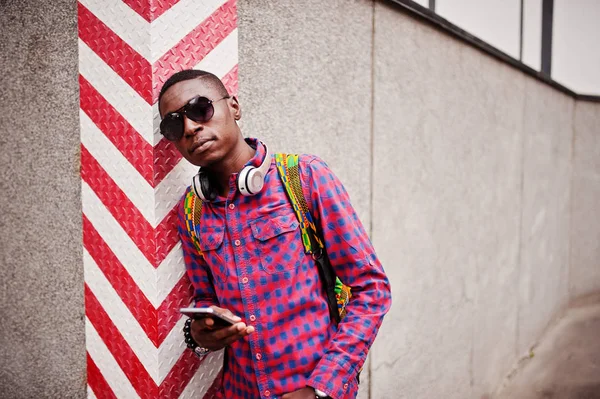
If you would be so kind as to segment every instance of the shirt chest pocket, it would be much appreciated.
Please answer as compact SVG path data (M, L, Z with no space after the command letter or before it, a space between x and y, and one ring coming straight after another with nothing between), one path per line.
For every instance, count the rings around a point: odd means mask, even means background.
M256 247L255 251L255 255L260 258L260 265L261 269L270 274L296 270L300 264L301 255L304 255L299 228L299 224L294 214L257 219L250 223Z
M222 228L218 228L214 229L200 229L198 236L199 238L199 245L205 260L213 276L215 285L221 285L225 283L228 275L226 259L224 258L223 243L225 230Z

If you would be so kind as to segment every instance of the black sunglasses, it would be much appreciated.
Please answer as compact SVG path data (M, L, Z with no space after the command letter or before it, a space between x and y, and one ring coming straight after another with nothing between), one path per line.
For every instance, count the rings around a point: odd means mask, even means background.
M160 132L168 141L178 141L183 137L184 129L184 116L195 122L204 123L208 122L214 116L214 108L213 103L231 97L228 95L215 101L214 101L202 96L197 96L188 101L183 107L176 111L165 115L160 124Z

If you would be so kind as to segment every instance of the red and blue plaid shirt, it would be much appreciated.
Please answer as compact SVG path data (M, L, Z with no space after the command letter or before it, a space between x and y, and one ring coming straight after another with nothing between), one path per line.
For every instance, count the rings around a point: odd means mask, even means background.
M272 160L262 191L255 196L243 197L236 188L237 173L230 177L228 195L203 204L201 221L197 232L204 257L199 256L185 225L183 203L179 209L179 229L187 272L195 290L196 306L216 305L230 310L255 328L255 332L226 348L223 382L224 398L278 398L282 395L309 386L319 389L335 399L355 397L358 389L357 375L363 365L384 316L391 304L390 285L366 232L350 203L349 196L339 180L322 160L315 156L301 155L299 161L301 182L313 216L320 227L331 264L341 281L352 288L352 297L347 307L347 314L338 327L331 321L327 304L314 260L304 252L297 218ZM247 139L258 150L248 164L258 167L266 155L264 146L255 139Z

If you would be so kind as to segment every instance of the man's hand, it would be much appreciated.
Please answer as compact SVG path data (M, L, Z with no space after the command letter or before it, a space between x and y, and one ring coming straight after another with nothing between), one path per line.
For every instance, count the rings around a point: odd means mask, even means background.
M214 309L226 313L234 319L240 321L233 325L217 329L215 329L215 321L210 317L193 320L191 324L191 333L192 337L200 347L206 348L212 351L216 351L221 349L237 340L242 338L254 332L254 327L248 326L242 322L240 317L234 315L228 310L214 306L210 306Z
M315 390L311 387L306 387L299 390L289 393L283 395L281 399L315 399L316 395L315 394Z

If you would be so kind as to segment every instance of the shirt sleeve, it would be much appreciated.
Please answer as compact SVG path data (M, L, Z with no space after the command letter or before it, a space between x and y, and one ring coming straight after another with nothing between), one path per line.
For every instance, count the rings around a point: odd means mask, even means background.
M340 323L328 349L311 375L307 385L322 390L335 399L346 397L348 393L357 390L357 375L364 363L384 317L391 305L391 292L389 282L367 234L350 202L349 196L340 181L322 160L313 156L308 157L304 156L300 160L302 187L305 193L305 198L310 199L309 207L317 225L320 226L328 256L338 278L346 285L351 287L352 296L346 308L347 314Z
M202 256L198 252L192 240L192 238L186 226L183 200L179 203L178 216L178 231L181 241L184 261L188 277L193 287L193 298L195 302L195 307L208 307L214 305L219 305L215 292L209 267Z

